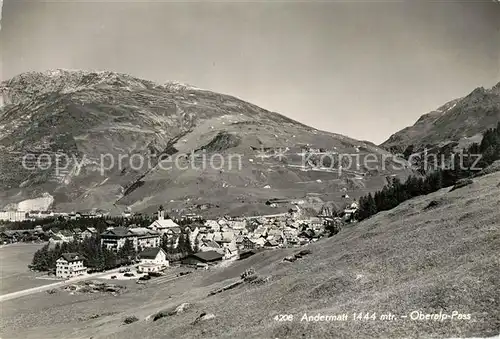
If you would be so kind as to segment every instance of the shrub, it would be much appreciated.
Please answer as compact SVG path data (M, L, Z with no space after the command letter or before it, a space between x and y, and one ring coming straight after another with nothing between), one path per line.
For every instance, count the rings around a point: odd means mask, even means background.
M254 268L250 268L246 270L241 274L241 277L245 282L253 284L262 284L268 281L269 281L269 277L263 278L259 276L256 274Z
M161 311L157 313L153 316L153 321L156 321L160 319L169 315L168 312L164 311Z
M251 284L260 285L265 283L269 281L270 280L270 276L263 278L259 276L255 275L250 277L248 278L252 278L247 281L247 282Z
M139 320L136 316L130 316L124 319L124 324L130 324Z
M250 282L250 283L256 280L257 278L258 280L258 276L256 274L252 274L254 275L247 276L243 279L245 280L243 281Z
M245 281L250 277L255 275L255 270L252 268L250 268L246 270L240 275L241 279L245 280Z

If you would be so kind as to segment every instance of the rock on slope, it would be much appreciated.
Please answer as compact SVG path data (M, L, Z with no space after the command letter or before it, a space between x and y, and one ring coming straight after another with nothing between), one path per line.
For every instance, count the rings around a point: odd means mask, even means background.
M93 208L112 209L117 206L131 206L133 211L154 210L158 204L170 203L172 208L185 209L211 201L223 213L233 210L244 213L246 206L257 211L268 198L304 198L307 193L319 194L323 199L339 199L342 187L361 187L351 195L362 194L363 190L379 188L385 183L385 176L397 173L390 168L371 171L342 161L343 173L325 169L312 171L311 167L319 161L318 157L308 158L304 164L302 149L321 149L339 153L349 153L363 157L372 152L380 157L388 153L373 145L336 134L320 131L233 97L176 83L158 84L119 73L56 70L42 73L34 72L19 75L0 85L4 104L0 111L0 207L49 194L54 197L54 208L84 210ZM159 155L172 156L172 161L161 167L157 163ZM192 152L197 153L196 159L181 157ZM229 155L238 155L236 162L229 163ZM284 152L286 157L274 157L275 152ZM213 157L214 153L222 155L225 162ZM327 166L339 168L335 160ZM57 158L60 163L57 170L55 165Z
M448 188L404 202L396 208L345 228L335 236L307 246L313 252L292 263L281 261L284 257L298 253L297 248L264 251L224 268L214 268L208 271L198 271L174 281L150 284L135 291L132 285L120 298L111 296L87 297L75 296L72 302L65 296L42 293L3 303L1 337L43 338L67 338L69 331L74 338L218 338L468 338L477 337L490 338L500 332L500 290L498 281L500 234L500 173L496 172L476 179L471 185L450 192ZM210 292L231 284L251 266L259 277L270 277L269 281L260 285L247 284L210 296ZM416 310L424 314L470 314L471 319L435 320L412 320L409 315ZM174 308L186 302L191 306L185 312L153 322L149 317L157 312ZM348 314L349 320L325 322L301 322L304 313L310 316ZM352 313L376 314L376 319L352 320ZM213 313L216 317L206 322L194 323L202 312ZM124 327L123 318L135 315L141 320ZM88 321L79 320L97 312L104 316ZM379 316L391 313L396 317L392 320L381 320ZM281 321L275 320L275 315L293 315L293 321L284 316Z
M457 142L464 138L468 138L476 136L489 128L494 128L500 119L500 82L489 90L482 87L477 88L465 97L453 100L435 110L420 117L418 121L412 126L406 128L392 135L388 140L381 144L381 147L399 153L404 152L408 147L412 147L416 151L420 150L425 147L430 148L437 145L452 142Z

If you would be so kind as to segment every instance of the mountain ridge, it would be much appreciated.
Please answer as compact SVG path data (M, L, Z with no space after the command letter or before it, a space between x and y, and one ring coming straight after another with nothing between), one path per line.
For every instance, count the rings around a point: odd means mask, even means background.
M417 151L427 148L431 148L438 145L451 142L459 142L467 138L475 137L474 141L480 141L480 134L486 130L495 126L500 119L500 82L488 89L481 87L476 88L466 96L452 100L434 110L422 115L413 125L408 126L393 134L384 142L380 146L393 152L402 153L410 147Z

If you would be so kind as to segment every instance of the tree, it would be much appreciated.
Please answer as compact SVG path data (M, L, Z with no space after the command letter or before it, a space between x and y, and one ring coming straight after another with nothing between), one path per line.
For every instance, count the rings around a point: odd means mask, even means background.
M368 196L367 203L368 215L371 216L377 213L377 210L374 198L373 197L370 192Z
M123 262L130 263L136 256L136 252L132 241L128 239L126 239L124 244L120 249L118 252L118 259L119 259Z
M184 233L180 233L178 242L177 251L179 253L187 253L186 237ZM187 241L188 242L189 242L188 238Z
M373 197L370 192L368 196L360 198L360 204L358 212L357 217L359 220L363 220L377 213L377 208Z
M176 240L174 236L173 235L169 237L168 242L168 248L169 252L168 253L172 254L176 253Z
M196 237L194 243L193 249L193 253L198 253L199 251L199 239L200 238Z
M47 271L53 267L51 264L51 260L49 255L48 244L36 251L32 260L30 267L35 270L42 271ZM54 265L55 267L55 262Z
M111 269L116 267L117 265L117 258L116 254L112 251L104 247L103 249L104 269Z
M189 227L185 235L185 246L186 252L187 254L191 254L194 253L190 238L191 238L190 234L191 234Z
M161 242L161 248L167 253L169 253L169 240L167 235L165 233L162 237Z

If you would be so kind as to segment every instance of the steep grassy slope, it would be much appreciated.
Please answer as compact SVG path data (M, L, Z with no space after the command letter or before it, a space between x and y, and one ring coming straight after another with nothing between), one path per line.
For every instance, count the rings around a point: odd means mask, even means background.
M298 251L291 249L268 251L226 267L205 272L199 271L173 282L149 286L141 290L131 290L119 297L72 296L42 294L2 303L2 337L38 338L43 337L64 338L352 338L412 338L489 337L500 333L500 288L498 279L500 238L500 172L473 179L474 184L450 192L449 188L405 202L396 208L344 229L336 236L308 246L312 253L293 263L281 262L282 257ZM377 312L377 320L308 323L299 321L306 311L308 315L362 312ZM244 285L209 297L208 292L234 282L247 267L254 267L260 277L270 277L270 281L262 285ZM454 311L471 315L471 320L420 321L399 317L414 311L429 313L450 313ZM192 303L186 312L152 322L147 316L184 302ZM213 313L216 317L205 322L193 323L201 312ZM141 321L128 325L121 325L127 315L136 315ZM293 321L274 321L274 315L293 314ZM389 312L397 316L393 321L381 321L378 317ZM99 319L88 319L93 314L103 314Z
M341 195L340 190L350 179L360 180L360 187L379 188L385 183L385 176L397 173L389 167L384 170L367 172L366 168L345 164L342 175L325 170L318 171L304 170L302 149L321 149L363 157L370 153L380 157L388 153L373 145L335 134L317 130L234 97L175 83L159 84L118 73L56 70L42 73L33 72L22 74L0 85L4 106L0 108L0 207L41 196L45 191L55 197L55 209L78 210L97 208L112 210L116 207L132 206L133 211L146 211L173 200L175 209L190 209L194 199L203 198L197 204L216 201L226 212L231 211L233 203L260 204L273 197L304 198L305 192ZM184 160L178 167L174 160L192 152L197 154L196 161ZM163 169L157 166L160 154L174 158ZM238 155L242 161L228 167L229 155ZM286 152L286 158L274 157L275 152ZM262 193L262 188L268 184L272 190ZM214 154L219 163L210 162ZM59 156L59 171L54 168ZM326 183L316 185L318 179ZM226 162L221 165L220 156Z
M380 145L386 149L396 152L404 152L408 146L413 146L416 151L424 147L433 146L454 141L458 142L464 138L476 136L489 128L494 128L500 119L500 82L489 90L482 87L477 88L465 97L453 100L433 111L420 117L416 123L412 126L407 127L391 136L388 140Z

